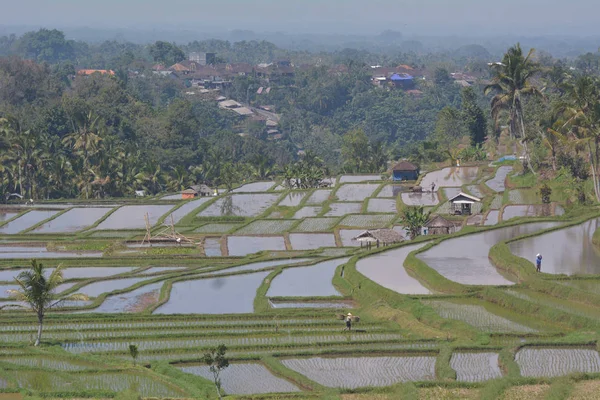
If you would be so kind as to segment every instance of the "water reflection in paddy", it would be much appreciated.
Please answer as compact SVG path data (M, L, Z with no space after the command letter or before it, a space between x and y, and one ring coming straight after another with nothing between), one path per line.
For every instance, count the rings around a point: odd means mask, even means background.
M402 294L431 294L432 292L415 279L408 274L403 265L404 262L409 253L418 249L426 245L428 243L419 243L384 252L371 256L360 259L356 264L356 270L378 284L389 289Z
M262 283L264 279L270 272L265 271L250 274L177 282L173 284L169 301L157 309L153 314L218 314L241 313L251 313L255 310L253 304L257 289Z
M458 187L473 182L477 177L478 167L449 167L441 170L431 172L426 174L421 183L421 186L425 189L429 189L432 183L435 183L437 191L441 187Z
M84 208L74 208L33 230L33 233L69 233L81 230L93 224L109 212L113 208L91 207Z
M276 297L280 296L291 297L326 296L336 296L340 295L333 285L332 281L336 268L340 265L346 263L349 259L349 257L320 262L312 266L291 268L287 268L273 280L267 294L270 297Z
M438 204L439 200L437 194L434 192L425 192L421 193L402 193L401 196L403 203L409 206L433 206Z
M495 177L485 182L488 187L497 192L503 192L505 189L505 181L507 176L512 172L513 168L512 166L502 166L497 169Z
M0 227L0 233L7 234L14 234L18 233L47 219L53 216L59 212L57 211L33 210L23 215L16 219Z
M541 253L543 257L542 271L551 274L600 274L600 251L592 242L592 237L595 231L600 225L600 218L590 220L578 225L510 243L510 248L513 254L524 258L533 263L537 254Z
M446 278L462 284L483 285L509 285L514 284L502 275L491 263L488 257L491 247L499 242L552 227L558 224L553 222L540 222L497 229L447 240L416 256Z
M229 256L244 256L266 250L281 251L286 250L285 241L283 236L268 237L266 236L229 236L227 239L227 243Z

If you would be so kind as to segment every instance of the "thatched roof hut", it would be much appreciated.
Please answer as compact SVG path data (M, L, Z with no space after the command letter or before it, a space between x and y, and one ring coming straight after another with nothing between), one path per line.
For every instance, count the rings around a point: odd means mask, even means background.
M435 215L425 225L429 235L449 234L454 231L455 225L451 222L447 220L439 215Z
M358 235L351 240L361 242L361 247L363 242L369 244L376 243L378 247L380 244L387 245L389 244L402 242L404 239L402 235L396 231L391 229L377 229L373 230L367 230Z

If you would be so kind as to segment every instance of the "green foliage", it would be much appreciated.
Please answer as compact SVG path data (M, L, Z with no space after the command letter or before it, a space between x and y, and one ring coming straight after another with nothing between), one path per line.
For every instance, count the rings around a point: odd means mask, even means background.
M114 396L114 400L141 400L141 396L136 390L132 389L128 389L117 393L115 397Z
M209 366L210 370L213 375L214 382L218 395L220 399L222 398L221 393L221 382L220 375L221 371L229 367L229 362L226 356L227 347L223 343L217 347L211 349L205 354L203 359L205 364Z
M129 353L133 360L135 366L137 359L139 353L137 345L131 344L129 346Z
M426 212L423 206L417 207L408 207L403 210L402 215L402 222L405 227L407 234L413 239L420 235L423 227L429 219L430 213Z
M484 113L477 103L477 97L475 92L471 86L463 89L461 94L462 98L462 103L461 108L463 120L470 138L471 146L475 147L482 144L485 140L487 135L487 121Z
M185 53L178 47L174 44L162 41L157 41L152 45L150 46L149 51L154 61L162 64L166 66L169 66L185 59Z
M542 203L547 204L549 204L551 200L550 201L550 197L552 193L552 189L545 183L544 184L539 190L541 198Z

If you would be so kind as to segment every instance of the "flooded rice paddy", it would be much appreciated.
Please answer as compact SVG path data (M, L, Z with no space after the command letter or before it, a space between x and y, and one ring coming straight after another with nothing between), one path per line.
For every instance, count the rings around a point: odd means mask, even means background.
M161 288L165 282L159 282L150 285L146 285L129 292L115 295L108 296L99 307L93 309L81 311L85 313L134 313L141 312L158 302Z
M34 229L31 233L73 233L84 229L94 224L98 220L108 213L113 208L103 208L87 207L85 208L74 208Z
M170 205L127 205L119 208L108 217L94 229L99 230L139 229L146 227L145 216L147 213L150 225L155 225L161 217L174 207Z
M485 226L491 226L495 225L499 223L500 212L497 210L491 210L487 215L485 220L484 223Z
M492 313L481 305L473 304L461 304L448 301L423 301L423 303L433 308L442 318L451 319L462 321L484 332L503 333L533 333L538 331L536 330Z
M258 363L233 363L221 373L223 384L223 389L227 394L246 395L273 393L277 393L300 392L299 388L286 380L275 376L263 365ZM178 367L181 371L202 377L209 380L213 380L213 376L208 366L204 365L187 365Z
M456 352L452 354L450 361L450 367L456 371L457 375L457 381L466 382L479 382L502 377L502 373L499 366L499 354L494 352Z
M382 176L380 175L343 175L342 177L341 175L339 182L342 183L354 183L370 181L377 181L382 180Z
M214 199L210 197L200 197L200 198L190 201L186 203L177 209L171 212L167 217L165 221L168 225L171 221L171 215L172 215L174 223L178 223L187 215L203 204Z
M79 267L77 268L67 268L63 269L63 279L67 280L70 279L97 278L102 278L130 272L135 269L132 267Z
M337 267L347 262L350 258L341 258L318 263L312 266L288 268L283 270L279 275L274 278L267 293L268 297L293 297L332 296L339 296L340 294L331 283Z
M552 206L549 204L542 205L506 205L503 211L502 218L504 221L508 220L512 218L521 217L531 217L552 216Z
M395 184L390 184L392 185L388 185L384 186L378 194L377 197L389 198L394 197L394 198L398 196L402 193L407 191L410 190L410 186Z
M104 293L106 293L127 288L136 284L144 280L140 278L127 278L125 279L107 280L105 281L97 282L84 286L76 291L77 293L81 293L86 295L90 297L96 297Z
M322 207L316 206L305 206L296 212L292 218L297 219L301 219L309 217L314 217L316 216L322 211Z
M436 193L426 192L421 193L402 193L401 196L402 202L408 206L434 206L439 204L439 199Z
M405 269L403 264L409 253L425 246L428 243L420 243L418 244L405 246L360 259L356 264L357 271L373 281L386 288L402 294L432 294L432 292L424 286L416 279L410 276Z
M489 250L497 243L519 236L528 234L552 227L558 224L553 222L539 222L491 230L446 240L426 251L416 256L446 278L462 284L479 285L510 285L515 284L494 267L489 259Z
M392 199L381 199L376 198L368 200L367 212L378 212L397 213L396 200Z
M322 247L335 247L336 245L335 238L333 233L290 233L289 236L290 243L293 250L311 250L316 249Z
M345 184L340 186L335 195L341 201L362 201L366 198L371 197L372 195L379 186L379 184Z
M245 226L236 231L236 235L270 234L280 234L285 232L291 229L293 225L294 225L298 222L294 220L256 220Z
M590 348L540 348L526 347L520 349L515 356L515 361L519 366L521 371L521 375L525 377L555 377L567 375L573 373L596 373L600 372L600 358L597 350Z
M342 246L347 247L361 247L361 242L351 240L355 237L365 231L365 229L342 229L338 231L342 244Z
M491 179L484 183L491 189L497 192L503 192L505 189L505 182L507 177L513 170L513 166L502 166L497 169L495 176Z
M277 251L282 251L286 250L285 239L281 236L227 236L227 244L229 256L244 256L266 250Z
M592 242L592 237L595 231L600 225L600 219L592 219L581 224L510 243L510 249L513 253L534 263L536 255L539 253L543 255L542 272L553 274L600 274L600 253Z
M233 192L245 192L249 193L258 192L265 192L272 188L275 184L275 182L273 181L268 181L264 182L255 182L243 185L240 187L233 190Z
M195 233L225 233L238 228L241 224L229 223L210 223L202 226L194 230Z
M17 215L18 215L18 212L14 211L12 211L0 210L0 224L13 218Z
M234 194L221 197L197 215L203 217L235 216L254 217L262 213L274 204L279 199L279 194L271 194L265 193L263 194Z
M292 301L289 302L285 301L271 301L270 299L269 304L271 307L276 309L281 308L315 308L320 309L320 308L343 309L350 309L356 307L352 302L338 301L308 301L304 302Z
M22 246L0 246L0 259L13 259L34 258L39 259L62 258L87 258L102 257L103 253L101 252L80 252L58 251L48 251L46 247Z
M203 246L204 252L207 257L218 257L222 256L221 242L221 238L206 238L204 241Z
M477 177L478 171L478 167L449 167L440 170L427 173L422 180L420 185L423 189L428 190L431 188L432 183L436 185L436 191L441 187L460 187L466 184L472 183Z
M288 194L280 201L278 205L281 206L293 207L297 207L303 199L306 196L307 192L297 192L293 191Z
M349 215L340 221L339 225L342 226L354 227L369 228L383 228L390 224L395 218L395 214L378 214L376 215Z
M328 358L319 357L281 360L282 364L295 371L324 386L351 389L368 386L388 386L399 382L435 380L435 356L391 356L389 357L350 357Z
M362 207L362 203L351 202L349 203L332 203L329 205L330 209L327 213L323 214L326 216L335 216L339 217L343 216L347 214L357 214L361 212Z
M32 210L0 227L0 234L16 234L29 228L43 221L52 217L58 213L58 211Z
M173 284L169 300L157 309L153 314L231 314L252 313L254 309L254 299L258 288L270 272L266 271L248 274L177 282Z
M310 196L306 202L307 205L319 205L328 200L332 192L332 189L319 189L314 191L312 195Z
M302 221L295 229L295 231L300 232L320 232L332 230L335 226L339 220L338 218L331 218L324 217L320 218L307 218Z

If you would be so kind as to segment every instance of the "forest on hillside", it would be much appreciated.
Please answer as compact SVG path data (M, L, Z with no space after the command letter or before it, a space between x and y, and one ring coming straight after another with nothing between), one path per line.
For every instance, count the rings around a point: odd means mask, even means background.
M590 53L571 59L558 60L547 53L523 51L518 45L509 49L502 60L488 65L490 54L478 45L452 54L411 52L386 54L350 49L326 53L286 50L264 41L229 42L218 40L195 41L184 45L162 42L146 45L112 41L96 44L68 40L61 31L44 29L19 36L0 37L0 198L11 192L35 199L84 197L131 196L137 188L153 193L179 190L194 182L228 186L247 180L264 179L278 173L316 178L338 172L375 173L387 171L389 161L407 158L421 164L459 159L481 159L494 152L502 132L515 140L524 151L527 169L561 171L579 184L597 174L600 141L599 54ZM178 63L191 51L215 51L220 63L269 63L284 57L300 67L294 76L278 83L269 94L258 96L255 90L265 79L251 74L236 77L222 95L257 106L270 105L280 114L281 141L269 141L257 124L218 107L217 102L188 94L182 81L151 73L154 63ZM424 72L416 84L418 96L402 90L386 90L372 85L371 65L394 66L402 63ZM464 89L451 78L451 72L470 73L478 82ZM115 74L76 75L79 68L114 70ZM600 190L594 178L595 193L600 198Z

